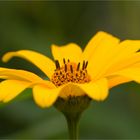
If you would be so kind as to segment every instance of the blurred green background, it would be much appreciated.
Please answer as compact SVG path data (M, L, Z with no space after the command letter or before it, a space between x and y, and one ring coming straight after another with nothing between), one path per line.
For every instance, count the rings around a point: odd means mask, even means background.
M48 56L52 57L51 55L50 48L51 44L63 45L70 42L75 42L83 48L89 40L97 31L102 30L110 33L122 39L140 39L140 1L100 1L91 1L87 2L83 1L52 1L32 2L34 1L26 2L8 2L0 1L0 56L1 56L8 51L24 49L31 49L42 53ZM80 125L80 139L95 139L100 138L105 139L114 139L112 138L121 139L129 139L140 138L140 86L132 81L131 83L119 86L111 89L109 98L103 102L92 101L90 106L83 115ZM32 139L35 138L39 139L44 138L50 139L53 138L68 138L66 122L62 114L52 107L48 109L40 109L33 101L31 91L30 89L24 92L14 100L7 104L0 104L0 138L11 138L15 139L28 138ZM7 65L0 62L0 66L23 69L32 71L42 76L45 75L33 65L26 61L18 58L14 58Z

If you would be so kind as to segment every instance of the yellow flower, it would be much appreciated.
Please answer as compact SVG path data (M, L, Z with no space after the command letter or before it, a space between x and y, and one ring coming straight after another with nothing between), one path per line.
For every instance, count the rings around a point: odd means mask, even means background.
M45 80L38 76L30 72L22 70L11 69L5 68L0 68L0 78L5 80L0 83L0 101L7 102L14 98L20 93L27 88L33 88L33 96L35 101L39 106L44 107L48 107L52 105L59 97L66 99L71 96L79 96L86 95L94 100L104 100L108 95L108 90L116 85L131 81L140 82L140 52L137 51L140 49L140 40L127 40L120 42L119 39L107 33L100 31L90 40L83 52L77 44L71 43L67 45L59 47L55 45L51 45L52 52L55 62L49 58L39 53L29 50L22 50L14 52L9 52L4 55L2 59L5 62L9 61L13 57L15 56L23 58L31 62L44 72L49 79L50 80Z

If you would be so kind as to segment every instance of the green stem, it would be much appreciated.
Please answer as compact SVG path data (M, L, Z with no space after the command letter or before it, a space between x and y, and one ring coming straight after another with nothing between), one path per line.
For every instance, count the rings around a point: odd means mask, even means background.
M64 114L65 118L66 116L68 126L70 139L74 140L78 140L78 136L79 130L78 126L79 124L79 120L83 111L89 106L91 99L87 96L70 96L66 99L60 98L59 97L55 103L55 107Z
M79 123L80 115L73 116L71 115L65 115L67 120L68 127L69 133L69 138L73 140L78 140L79 132Z

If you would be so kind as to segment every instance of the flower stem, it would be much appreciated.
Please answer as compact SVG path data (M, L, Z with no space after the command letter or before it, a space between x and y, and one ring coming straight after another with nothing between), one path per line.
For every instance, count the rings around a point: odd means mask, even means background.
M54 105L55 105L56 108L63 113L67 120L67 121L69 132L70 139L74 140L78 140L78 135L79 131L78 131L79 129L78 128L79 122L81 115L85 109L89 106L91 99L87 96L69 96L67 99L59 98L57 100Z
M69 138L73 140L78 140L79 132L79 123L80 115L79 114L75 116L67 115L65 115L67 121L69 133Z

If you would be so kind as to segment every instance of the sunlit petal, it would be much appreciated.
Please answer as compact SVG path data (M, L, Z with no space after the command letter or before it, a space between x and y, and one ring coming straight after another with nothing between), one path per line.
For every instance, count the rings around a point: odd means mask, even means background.
M76 44L72 43L69 44L64 46L60 46L52 45L52 53L55 60L59 60L61 65L63 62L64 57L67 62L68 58L71 62L78 62L80 59L82 52L81 48Z
M33 73L28 71L22 70L11 69L5 68L0 68L0 78L9 79L14 79L19 80L30 81L34 82L37 81L41 81L42 79L40 77Z
M140 53L138 52L139 53L135 53L131 55L131 56L121 60L115 63L113 63L113 64L108 70L106 73L106 75L117 71L131 67L138 67L138 64L140 64Z
M108 80L108 84L109 88L111 88L118 85L132 81L132 80L129 79L125 77L121 76L111 76L107 78Z
M39 106L44 108L45 107L50 107L56 100L59 94L59 92L61 88L49 88L48 86L41 84L43 85L37 85L33 87L33 96L35 101Z
M92 78L96 79L95 77L100 73L102 72L103 74L104 70L104 67L109 64L107 63L110 62L112 57L114 57L114 56L118 50L117 46L119 43L119 39L107 33L103 32L100 32L96 34L95 37L93 37L86 47L84 52L83 55L84 59L87 59L89 62L88 68L87 66L88 71L92 77Z
M99 80L95 82L91 82L83 84L79 84L80 88L91 98L95 100L99 100L98 101L106 99L106 98L108 95L108 83L106 79L105 78L100 80Z
M90 60L95 53L98 52L98 49L106 49L106 47L108 47L113 45L113 46L119 43L119 39L105 32L101 31L100 31L96 33L91 39L86 46L82 55L83 59L88 60Z
M4 55L2 59L5 62L9 61L11 58L15 56L23 58L29 61L35 65L40 69L41 69L50 79L55 69L55 65L52 60L47 57L46 56L36 52L29 50L21 50L19 51L13 52L9 52Z
M140 68L126 68L128 69L124 69L120 71L118 71L114 73L110 74L110 76L122 76L126 78L131 80L132 82L132 80L137 82L140 83Z
M117 61L125 59L131 57L131 55L132 55L140 49L140 40L124 40L126 41L122 41L119 45L118 47L120 48L119 54L116 56L115 57L115 58L114 61L115 59L114 64L116 60Z
M108 84L106 79L102 79L94 82L93 81L88 83L81 84L73 83L69 83L64 86L63 87L60 92L60 95L59 96L63 97L61 98L66 98L70 96L80 96L87 95L91 98L95 100L104 100L108 95Z
M7 102L13 99L14 98L23 91L31 85L31 83L29 82L14 80L4 80L6 81L2 81L0 84L0 101Z

